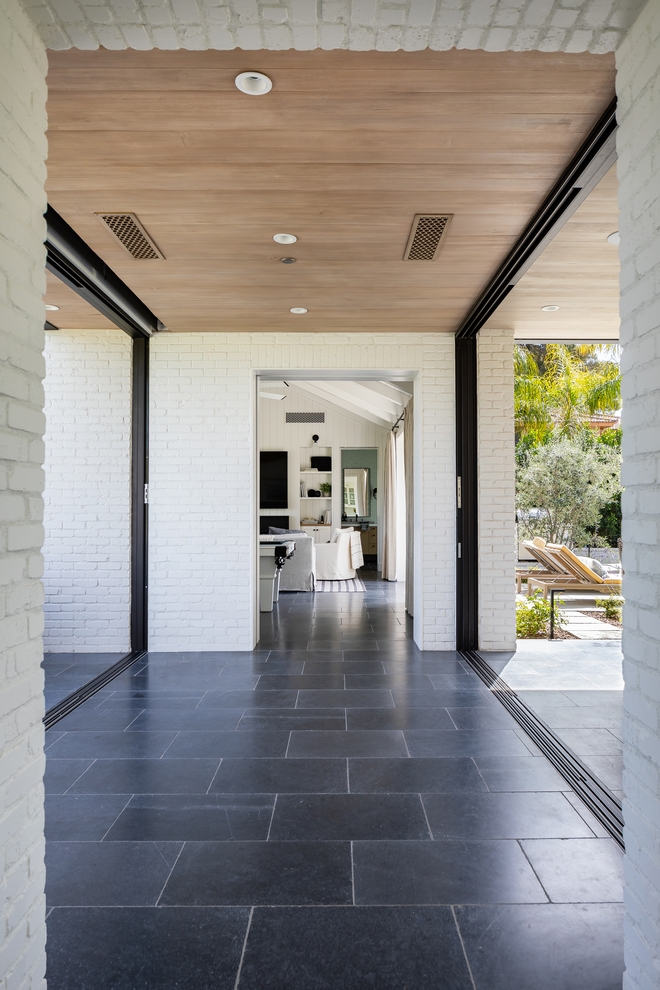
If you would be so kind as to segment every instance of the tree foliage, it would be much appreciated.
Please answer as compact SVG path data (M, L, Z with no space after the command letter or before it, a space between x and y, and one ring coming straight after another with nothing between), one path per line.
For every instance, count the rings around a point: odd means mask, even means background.
M518 506L523 536L542 535L551 540L563 540L571 544L579 543L616 545L621 532L621 489L611 476L620 461L621 429L607 429L601 434L590 425L594 414L612 412L620 408L620 377L615 346L549 344L517 346L515 352L515 391L516 453L518 484ZM570 448L559 444L561 440L570 443Z
M517 500L523 537L542 536L549 542L566 544L570 546L583 545L598 526L601 511L620 491L620 454L615 448L596 442L588 445L569 438L560 436L532 449L523 464L518 467L517 488Z
M548 344L541 346L517 345L514 356L516 432L519 438L530 434L536 443L546 443L551 434L558 433L564 436L576 436L597 412L611 412L620 409L620 373L618 365L614 360L601 360L603 349L593 345L576 345Z

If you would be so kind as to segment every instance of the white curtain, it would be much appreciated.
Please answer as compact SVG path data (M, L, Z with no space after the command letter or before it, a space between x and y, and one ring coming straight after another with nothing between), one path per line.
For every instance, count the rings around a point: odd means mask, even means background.
M414 616L414 581L413 558L414 523L414 489L413 466L414 461L413 452L413 399L411 398L406 407L404 418L404 467L406 494L406 561L405 608L409 615Z
M387 436L385 451L384 472L384 498L383 519L384 527L383 546L382 579L396 582L397 577L396 544L396 459L395 436L391 430Z

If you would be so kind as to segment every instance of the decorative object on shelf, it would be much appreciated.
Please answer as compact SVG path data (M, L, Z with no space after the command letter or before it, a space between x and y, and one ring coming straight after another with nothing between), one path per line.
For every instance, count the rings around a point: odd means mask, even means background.
M330 497L331 493L331 487L330 483L321 483L319 487L322 496L326 497Z
M310 461L311 467L317 469L322 472L328 472L332 470L332 456L311 456Z
M321 491L316 489L308 488L307 491L307 497L320 497L321 495Z

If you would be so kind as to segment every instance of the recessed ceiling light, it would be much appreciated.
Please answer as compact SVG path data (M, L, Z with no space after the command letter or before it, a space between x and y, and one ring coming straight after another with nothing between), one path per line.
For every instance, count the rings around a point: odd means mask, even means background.
M263 73L254 71L247 71L239 74L235 79L235 84L240 91L247 95L251 95L258 96L267 94L272 88L272 80Z
M53 311L51 312L59 311L59 306L54 305L50 304L45 304L45 309L48 311Z
M545 312L555 312L559 310L561 308L557 305L547 305L542 307L542 311Z
M620 241L620 235L618 230L609 235L607 238L607 243L614 245L619 245Z
M294 307L290 309L291 314L300 315L305 314L309 311L305 308L299 307Z
M274 241L280 244L292 244L296 242L297 238L295 235L287 233L278 233L273 236Z
M292 257L285 257L280 259L282 263L287 264L292 264L296 262L296 259Z

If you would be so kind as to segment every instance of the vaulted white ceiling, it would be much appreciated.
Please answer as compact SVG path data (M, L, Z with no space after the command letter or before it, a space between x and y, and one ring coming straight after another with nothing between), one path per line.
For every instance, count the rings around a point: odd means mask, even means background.
M367 425L389 430L400 417L412 394L412 383L402 382L353 381L313 381L278 382L270 381L261 383L260 392L272 396L279 395L284 396L284 401L294 409L296 396L304 395L317 401L322 405L342 414L351 416Z

